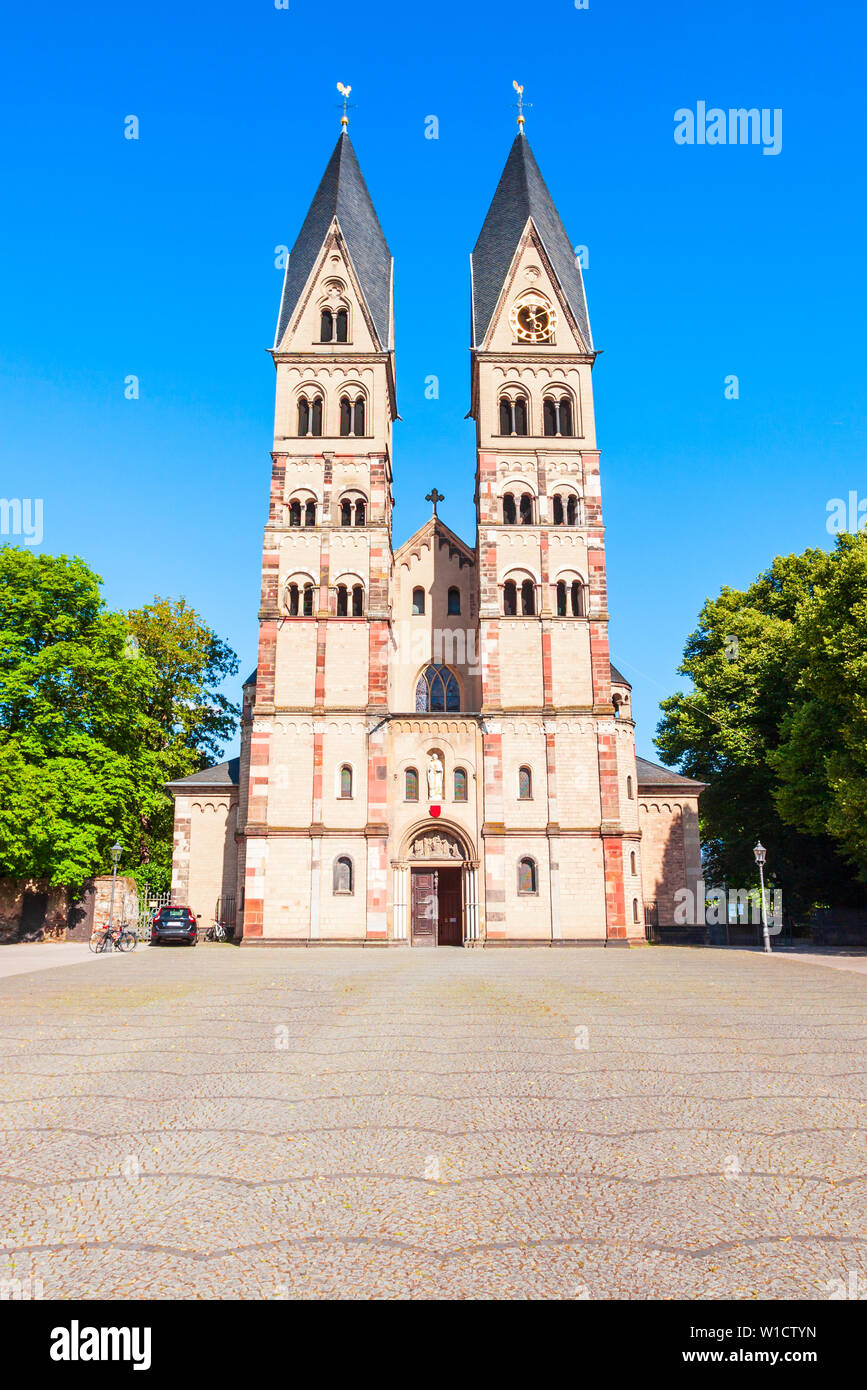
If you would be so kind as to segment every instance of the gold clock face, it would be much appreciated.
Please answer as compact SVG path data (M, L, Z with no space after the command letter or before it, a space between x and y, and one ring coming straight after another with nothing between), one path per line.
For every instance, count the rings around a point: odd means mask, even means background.
M520 340L527 342L541 342L549 340L553 334L556 324L555 312L548 303L541 299L527 296L520 301L512 308L510 320L513 331Z

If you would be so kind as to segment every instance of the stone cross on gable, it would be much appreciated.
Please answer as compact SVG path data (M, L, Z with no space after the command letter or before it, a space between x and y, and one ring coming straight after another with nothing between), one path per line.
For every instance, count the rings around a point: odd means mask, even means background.
M433 516L437 517L437 504L443 500L445 500L445 495L441 493L434 487L431 492L429 492L424 499L432 503L433 511Z

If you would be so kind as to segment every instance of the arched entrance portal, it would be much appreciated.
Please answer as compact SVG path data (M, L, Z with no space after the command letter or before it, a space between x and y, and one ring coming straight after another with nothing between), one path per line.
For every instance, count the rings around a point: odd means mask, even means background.
M452 827L426 826L409 835L402 859L395 864L394 929L395 939L409 940L413 946L461 946L478 941L478 866L464 837Z

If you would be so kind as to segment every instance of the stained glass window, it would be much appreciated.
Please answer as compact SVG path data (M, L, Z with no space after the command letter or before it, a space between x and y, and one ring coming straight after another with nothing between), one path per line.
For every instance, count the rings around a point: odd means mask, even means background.
M427 667L418 680L416 691L416 702L415 707L417 711L448 712L456 712L460 710L460 693L458 683L454 675L443 665L432 664Z
M522 858L518 865L518 894L533 894L537 893L536 872L536 865L534 860L530 858Z

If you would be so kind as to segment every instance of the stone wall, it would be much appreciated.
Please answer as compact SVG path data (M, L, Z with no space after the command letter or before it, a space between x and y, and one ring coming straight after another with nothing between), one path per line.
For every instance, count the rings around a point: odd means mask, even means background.
M66 888L51 887L45 880L16 880L5 878L0 880L0 945L24 939L64 939L70 902Z
M644 904L651 909L655 903L656 919L660 925L670 925L674 922L675 892L687 888L695 894L697 879L700 873L700 850L698 830L698 794L689 795L678 789L666 794L641 791L639 806L641 833L641 869Z
M112 879L110 874L87 881L79 897L74 898L66 887L51 887L46 880L22 880L0 879L0 945L25 940L31 941L88 940L94 926L108 921ZM138 895L135 880L119 876L116 883L114 920L135 923L138 907Z

